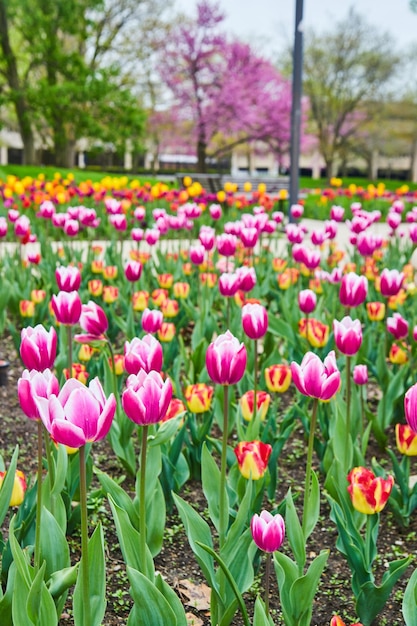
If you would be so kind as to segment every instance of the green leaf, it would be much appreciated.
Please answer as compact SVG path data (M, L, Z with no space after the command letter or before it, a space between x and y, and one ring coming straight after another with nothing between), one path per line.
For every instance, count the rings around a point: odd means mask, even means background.
M291 490L289 490L285 499L286 506L285 523L288 540L300 571L303 570L306 560L306 552L304 535L294 504L291 492Z
M158 573L155 578L155 584L157 588L165 598L169 604L175 615L176 619L177 626L187 626L187 620L184 609L183 605L180 600L178 596L175 592L167 583L162 576Z
M204 443L202 449L201 467L202 477L202 488L208 504L210 518L214 525L217 531L219 531L220 522L219 515L220 471L210 452L207 447L206 443ZM228 499L226 495L226 511L228 508Z
M370 581L361 586L360 592L356 600L356 610L358 615L364 626L368 626L373 622L377 615L381 612L387 601L395 584L405 571L411 562L412 557L405 557L405 558L397 560L389 564L389 569L384 575L382 579L382 583L379 587ZM413 624L415 624L416 608L414 604L414 620Z
M131 594L135 604L129 617L128 622L128 626L178 626L177 618L167 599L151 581L145 576L135 569L127 566L127 572L131 586Z
M154 576L154 566L152 557L148 549L147 552L146 563L142 563L139 547L140 543L140 534L132 525L129 517L126 511L115 502L110 494L108 499L112 510L113 516L116 526L116 530L125 563L134 569L147 573L148 577L153 580Z
M313 601L320 579L322 573L327 561L329 554L329 550L323 550L313 561L310 565L305 575L297 579L293 584L290 591L291 603L294 612L293 616L297 618L295 624L310 626L313 607Z
M263 601L257 596L255 603L253 626L274 626L273 622L270 616L267 616L265 610Z
M147 500L146 515L147 524L146 525L146 542L153 557L159 554L162 548L166 517L166 508L164 495L162 487L159 481L157 481L152 497Z
M0 623L3 626L12 626L12 603L14 595L15 587L16 572L16 568L14 563L12 563L9 569L8 573L6 591L2 596L0 600Z
M35 577L29 592L27 602L27 613L33 623L37 626L53 626L58 624L58 617L54 601L46 586L44 581L45 571L45 561Z
M74 622L75 626L100 626L105 613L106 605L106 580L104 548L104 539L101 524L99 524L88 542L88 565L89 587L90 609L90 622L88 625L85 621L83 590L83 569L82 556L73 598Z
M402 612L404 620L406 626L415 626L416 622L417 593L417 568L413 573L409 580L406 588L404 594L402 606Z
M137 509L134 506L131 499L124 489L110 477L103 472L95 468L95 472L99 480L104 492L109 499L111 497L112 501L116 504L128 514L130 521L134 528L139 529L139 517Z
M320 491L319 482L316 474L313 470L311 473L311 483L310 494L308 504L308 509L306 517L306 527L304 533L305 543L314 529L317 523L320 511Z
M40 535L40 562L46 561L46 579L49 579L52 573L63 569L69 567L70 563L70 557L68 544L65 536L54 516L44 507L42 507L42 521Z
M173 498L178 510L179 514L184 525L190 546L196 556L198 562L208 583L211 587L218 595L219 591L215 578L215 573L213 559L206 551L197 544L197 542L204 544L212 549L212 539L210 529L208 525L190 505L177 495L173 493Z
M0 528L4 521L6 515L9 509L10 501L13 489L16 468L19 449L18 446L16 446L8 469L1 488L0 491Z

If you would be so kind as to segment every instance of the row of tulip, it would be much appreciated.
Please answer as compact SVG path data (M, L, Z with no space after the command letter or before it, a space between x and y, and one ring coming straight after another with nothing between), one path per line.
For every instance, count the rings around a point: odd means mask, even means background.
M211 623L229 624L238 606L249 623L242 595L253 583L256 547L273 554L285 624L310 624L314 595L329 553L324 550L308 568L306 546L318 520L320 492L318 476L312 469L315 448L334 520L339 532L341 549L353 571L352 589L359 618L367 626L385 605L391 589L410 564L408 557L392 562L380 588L375 583L374 571L379 514L389 498L397 518L407 525L417 504L406 478L410 468L392 453L395 481L375 462L371 471L366 466L367 439L373 434L383 444L396 422L409 421L396 427L400 450L404 455L416 454L416 388L412 385L415 354L414 288L409 266L403 262L414 244L410 229L410 244L398 250L398 223L389 242L378 241L369 230L377 217L357 208L352 225L352 259L343 266L343 253L328 244L336 236L341 207L333 207L333 221L311 236L311 245L306 245L303 224L289 224L285 230L289 255L278 259L264 246L254 255L254 247L269 217L260 207L220 235L207 225L199 229L199 243L183 253L183 263L173 254L148 257L138 250L126 265L113 247L107 249L100 265L93 249L82 263L73 249L64 250L65 257L43 254L34 273L16 257L2 259L8 295L4 311L26 368L17 387L22 410L39 425L39 441L45 440L48 474L44 477L41 442L36 491L24 496L33 505L35 536L22 523L29 506L20 508L9 539L18 579L25 579L25 605L38 589L43 593L38 612L48 611L48 624L56 623L68 588L77 580L73 613L77 624L100 624L104 609L104 552L100 527L88 540L86 503L91 443L106 436L126 469L139 477L133 502L117 481L97 471L110 502L132 589L132 623L137 618L143 597L152 593L154 601L147 624L159 614L165 623L185 623L178 600L154 571L153 558L162 546L165 504L175 502L203 572L212 590ZM304 504L298 513L290 492L281 507L258 515L265 490L275 501L280 453L294 430L296 418L300 418L308 437ZM210 517L219 539L219 552L208 524L177 494L190 476L201 477ZM81 569L69 566L64 534L74 522L73 499L81 503L82 541ZM0 602L2 614L24 626L20 609L11 599L17 588L9 574L9 591ZM364 393L369 376L383 391L376 414L372 414ZM256 604L254 624L271 623L267 596ZM54 563L45 538L53 533L59 538L62 555ZM415 579L413 575L404 599L404 618L409 623ZM284 412L278 411L279 395L289 392L293 400ZM33 545L33 560L22 561L19 546ZM231 462L228 442L233 431L240 439ZM72 361L75 344L86 363L80 368ZM221 428L223 441L216 443L212 436L213 420ZM6 476L1 494L7 499L13 484ZM140 462L137 468L135 428L140 432ZM113 287L113 299L103 298L105 287ZM89 605L93 593L100 598L100 607ZM302 208L292 207L293 219L301 218ZM52 448L44 428L60 446ZM286 531L289 549L280 552ZM229 391L233 384L239 404ZM395 309L392 317L386 317L387 308ZM282 225L282 214L272 221ZM108 270L98 279L96 270ZM401 214L398 203L391 213ZM84 331L73 336L74 326Z

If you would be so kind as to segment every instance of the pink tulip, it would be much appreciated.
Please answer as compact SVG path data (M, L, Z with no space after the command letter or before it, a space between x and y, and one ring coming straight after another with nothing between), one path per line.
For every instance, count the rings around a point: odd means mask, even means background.
M402 219L400 214L394 211L390 211L387 216L386 221L387 223L393 231L395 231L401 223L401 219Z
M384 268L381 273L380 280L380 287L381 293L384 297L388 297L397 295L401 288L404 280L404 273L399 271L395 269L389 270L391 269Z
M147 333L153 333L157 332L161 328L163 321L163 313L159 310L155 309L151 310L147 307L143 312L141 321L142 329Z
M79 222L77 220L71 219L67 219L64 224L63 226L63 230L66 235L70 237L74 237L78 235L80 228Z
M300 291L298 295L298 302L300 311L307 315L313 312L316 306L317 298L316 293L309 289L305 289Z
M341 321L335 320L333 322L334 337L336 346L340 352L347 356L351 356L357 353L362 343L362 330L360 320L352 320L350 316L346 316Z
M218 283L219 290L221 294L226 297L233 297L238 291L240 284L239 276L235 273L224 273L220 275Z
M226 257L235 255L236 250L238 241L236 236L231 234L223 233L217 237L216 241L216 245L218 253Z
M109 215L109 221L110 223L117 231L122 232L127 230L127 219L125 215L123 214L113 214Z
M131 282L135 282L139 280L142 272L142 264L138 261L130 261L125 265L124 272L127 280Z
M39 217L46 219L51 219L55 212L56 212L55 205L49 200L45 200L47 201L42 202L39 207L39 211L37 212L36 216Z
M250 228L242 228L240 235L240 238L244 247L249 248L254 248L258 240L258 232L257 228L254 227Z
M246 366L247 358L246 348L228 329L225 333L220 335L209 346L206 353L206 366L210 377L213 382L224 385L234 384L240 381L244 374Z
M53 394L58 395L59 391L59 381L50 369L46 369L42 372L33 369L31 370L25 369L18 381L18 397L20 405L24 413L29 419L36 420L40 419L39 411L34 398L37 396L40 397L48 398Z
M293 244L298 243L302 243L304 238L305 232L304 228L296 224L290 223L285 228L285 232L289 243Z
M408 334L409 326L408 321L403 318L400 313L394 313L392 317L387 317L387 329L395 338L397 340L405 338Z
M116 401L113 393L107 399L98 378L94 378L87 387L78 380L71 378L65 383L57 396L53 394L48 398L36 397L36 401L42 421L54 441L73 448L79 448L87 443L103 439L109 432L116 409Z
M124 346L125 364L126 371L130 374L137 374L142 369L147 373L153 370L160 372L162 368L163 358L163 352L162 347L158 340L150 334L146 334L142 339L135 338L130 342L126 341Z
M372 234L372 233L365 232L359 234L357 238L356 245L358 252L363 256L371 256L375 251L382 246L383 240L381 236Z
M199 245L192 246L190 247L189 256L190 261L195 265L200 265L203 263L205 255L205 249L203 245Z
M145 231L144 237L147 244L151 246L155 245L158 241L160 237L160 235L159 230L155 229L149 229Z
M285 538L285 525L283 517L279 514L273 515L264 509L260 515L255 514L251 520L250 526L253 539L258 548L266 552L272 553L280 548Z
M202 226L199 233L199 239L201 244L207 252L213 249L215 242L215 232L213 228L208 226Z
M58 287L60 291L70 292L73 291L78 291L81 283L81 274L78 268L74 266L59 266L55 271L55 275Z
M52 326L48 331L40 324L34 327L27 326L21 330L21 334L20 355L25 366L30 370L34 369L38 371L42 371L52 368L56 357L57 345L57 335L55 330Z
M1 216L0 219L0 237L2 238L6 236L8 227L7 221L5 217Z
M246 293L252 290L255 285L257 281L255 269L252 267L244 266L237 268L235 273L237 274L239 281L239 288Z
M292 380L301 394L322 400L328 400L336 394L340 387L341 380L339 371L337 367L334 350L325 357L323 363L317 355L311 352L306 353L300 365L294 362L291 363Z
M139 227L135 228L132 228L131 233L131 237L133 241L138 242L142 241L144 237L144 230L141 228L137 228Z
M53 295L51 299L51 306L58 322L65 325L70 326L77 324L79 321L81 314L82 305L80 297L77 291L68 292L60 291L57 295Z
M417 382L407 391L405 395L404 402L405 416L408 424L413 431L417 434Z
M211 218L214 220L218 220L221 218L222 214L222 209L220 205L218 204L213 204L209 206L209 210Z
M164 419L168 409L172 396L172 384L169 378L163 380L159 372L153 371L147 373L141 369L137 375L130 375L126 382L126 388L122 395L122 405L127 417L140 426L154 424Z
M133 214L135 219L140 222L145 220L146 216L146 211L145 207L141 206L137 207L136 207Z
M108 319L103 309L93 301L89 301L88 304L83 304L82 307L81 314L79 322L82 329L84 331L88 334L94 336L99 337L105 334L108 329Z
M304 208L302 205L298 204L295 204L291 206L290 211L291 216L295 219L297 219L301 218L304 212Z
M353 372L353 378L354 382L358 385L363 385L367 384L368 380L368 370L367 366L363 364L359 364L354 367Z
M360 276L353 272L344 275L342 279L339 294L339 298L342 305L346 307L357 307L365 301L368 289L368 279L364 276Z
M30 231L30 222L29 218L25 215L21 215L23 216L18 217L14 224L14 231L16 236L22 238L27 237Z
M266 334L268 327L268 315L265 307L257 303L247 303L242 308L242 326L245 333L250 339L260 339Z
M345 211L343 207L337 205L333 205L331 208L330 214L330 218L335 221L338 222L342 222L344 218L344 213Z

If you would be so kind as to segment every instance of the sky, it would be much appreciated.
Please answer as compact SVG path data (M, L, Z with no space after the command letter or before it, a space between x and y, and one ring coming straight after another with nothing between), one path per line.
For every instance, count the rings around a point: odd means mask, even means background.
M409 0L304 0L303 23L305 29L312 28L318 32L329 30L333 22L346 17L350 7L363 16L382 33L388 32L395 39L398 50L402 50L413 44L417 45L417 14L410 11ZM294 33L296 0L217 0L227 16L224 24L228 32L235 34L242 40L255 43L261 47L263 51L280 51L293 43ZM175 0L176 8L195 16L196 0Z

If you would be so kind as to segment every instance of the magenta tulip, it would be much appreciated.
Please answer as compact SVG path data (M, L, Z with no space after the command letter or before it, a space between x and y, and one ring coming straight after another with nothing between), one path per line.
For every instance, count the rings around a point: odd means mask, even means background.
M392 317L387 318L387 330L394 336L396 340L402 339L408 336L409 325L407 320L406 320L398 313L394 313Z
M40 419L39 411L35 401L36 396L45 398L49 398L53 394L58 395L59 391L59 381L49 368L41 372L33 369L31 371L25 369L18 381L18 398L22 410L29 419L36 420Z
M250 339L260 339L266 334L268 327L268 315L265 307L257 303L247 303L242 308L242 326L245 333Z
M305 289L300 291L298 295L298 302L300 311L307 315L313 312L316 306L317 298L316 293L309 289Z
M417 434L417 382L407 391L405 395L404 402L405 416L408 424L413 431Z
M233 297L237 292L239 288L240 284L239 277L237 273L226 273L226 272L220 275L218 283L219 291L222 296L229 297Z
M244 247L249 248L254 248L258 240L258 232L257 228L253 227L249 228L245 227L241 229L240 237L241 241Z
M347 356L351 356L357 353L362 343L362 329L360 320L352 320L350 316L346 316L341 321L335 320L333 322L334 337L336 346L340 352Z
M206 366L210 377L213 382L223 385L227 385L234 384L240 381L244 374L246 366L247 358L246 348L228 329L225 333L220 335L209 346L206 353Z
M205 249L203 245L197 244L199 245L191 246L189 253L189 258L191 262L195 265L200 265L203 263L205 256Z
M353 372L353 378L354 382L358 385L366 385L368 381L368 369L366 365L364 364L359 364L354 367Z
M258 548L265 552L272 553L280 548L285 538L285 525L283 517L279 514L273 515L264 509L260 515L255 514L251 519L250 526L253 539Z
M51 299L51 306L58 322L67 326L72 326L78 323L81 315L82 305L80 297L77 291L68 292L60 291L57 295L53 295Z
M81 283L81 274L78 268L73 266L59 266L55 271L55 275L58 287L60 291L69 292L78 291Z
M125 275L128 281L135 282L139 280L142 272L142 264L138 261L129 261L126 265L124 269Z
M243 266L236 269L236 273L239 279L239 288L246 293L252 290L255 285L257 281L255 269L252 267Z
M339 294L339 298L342 305L346 307L356 307L362 304L366 298L368 290L368 279L364 276L360 276L353 272L344 275L342 279Z
M236 236L228 233L223 233L217 237L216 242L217 252L223 256L229 257L234 255L236 251L238 241Z
M79 322L82 329L84 331L89 335L100 337L106 333L108 329L108 319L103 309L93 301L89 301L88 304L83 304L82 307L81 314Z
M340 387L341 382L340 373L337 367L334 350L325 357L323 363L317 355L311 352L306 353L300 365L294 362L291 363L292 380L301 394L321 400L328 400L336 394Z
M162 420L166 415L172 396L172 384L169 378L163 380L159 372L153 371L147 373L141 369L137 375L130 375L126 382L126 388L122 395L122 405L127 417L137 424L143 426L154 424Z
M215 242L215 231L212 227L208 226L201 226L199 234L199 239L201 244L207 252L213 249Z
M113 393L107 399L98 378L94 378L87 387L78 380L71 378L66 382L57 396L53 394L48 398L36 397L36 401L42 421L54 441L73 448L79 448L87 443L103 439L109 432L116 409L116 400Z
M135 338L130 342L126 341L124 346L125 364L126 371L130 374L138 374L142 368L147 374L152 370L160 372L162 368L163 358L163 353L162 346L156 338L150 334L146 334L142 339Z
M147 307L143 312L141 321L142 329L147 333L153 333L157 332L161 328L163 321L163 313L159 310L155 309L151 310Z
M40 324L33 327L26 327L21 330L21 334L20 355L25 366L30 370L34 369L40 372L53 367L56 356L57 346L57 335L55 330L52 326L48 331Z
M381 272L380 281L380 289L381 293L384 297L388 297L397 295L401 288L404 280L404 273L399 271L395 269L390 270L386 268Z

